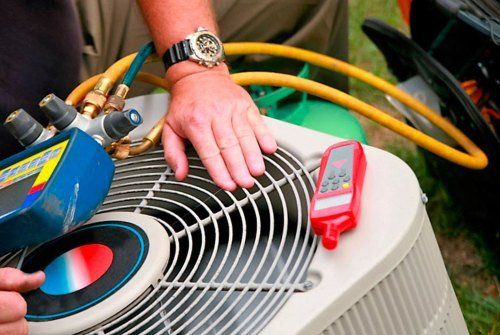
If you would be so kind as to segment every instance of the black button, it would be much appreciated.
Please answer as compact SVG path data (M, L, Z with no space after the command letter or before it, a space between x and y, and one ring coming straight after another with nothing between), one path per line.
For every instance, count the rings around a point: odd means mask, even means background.
M340 178L334 178L333 181L334 184L338 184L340 180L338 179Z
M341 186L339 184L336 184L332 185L332 190L336 190Z
M345 176L343 180L345 181L343 182L347 182L350 181L350 176Z
M325 188L321 188L321 193L326 193L324 192L328 191L328 188L324 187Z
M334 179L335 177L335 172L331 172L329 175L328 179Z
M327 186L328 185L328 181L323 181L321 185L323 186Z
M346 169L344 168L342 168L339 175L340 177L344 177L346 174Z

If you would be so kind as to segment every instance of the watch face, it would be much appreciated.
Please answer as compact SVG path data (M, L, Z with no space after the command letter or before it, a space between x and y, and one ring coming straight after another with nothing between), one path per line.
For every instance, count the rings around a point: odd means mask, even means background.
M194 54L190 57L199 63L210 67L216 65L224 59L224 54L222 44L218 38L214 35L206 31L201 31L191 35L193 36L189 39L191 47Z
M198 37L196 41L196 45L199 51L206 57L210 59L212 59L216 58L219 53L221 47L219 43L216 38L212 35L208 34L203 34Z

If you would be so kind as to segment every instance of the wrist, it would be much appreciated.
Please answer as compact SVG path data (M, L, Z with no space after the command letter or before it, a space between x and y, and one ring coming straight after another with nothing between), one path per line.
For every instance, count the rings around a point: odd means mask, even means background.
M170 87L183 78L194 74L201 73L211 72L217 74L225 75L229 76L229 69L226 63L222 62L219 65L209 68L191 61L185 61L175 64L167 69L166 73L165 78Z

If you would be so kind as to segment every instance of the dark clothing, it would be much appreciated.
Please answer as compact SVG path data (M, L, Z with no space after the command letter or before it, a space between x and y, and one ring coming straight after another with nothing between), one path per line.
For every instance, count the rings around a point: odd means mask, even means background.
M5 130L3 123L8 114L19 108L23 108L43 124L47 123L37 104L47 93L54 93L63 98L78 84L81 64L81 35L77 17L73 6L73 2L69 0L47 0L41 1L19 0L0 0L2 10L0 16L0 159L6 158L22 148L14 138Z

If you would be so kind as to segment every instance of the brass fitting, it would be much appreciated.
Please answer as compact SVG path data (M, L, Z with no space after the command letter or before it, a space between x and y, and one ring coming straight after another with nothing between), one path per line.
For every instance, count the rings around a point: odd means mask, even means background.
M123 84L119 84L116 89L115 94L117 96L123 99L125 99L130 89L127 85Z
M138 145L131 147L130 146L129 155L133 156L138 155L145 152L153 147L155 143L154 143L147 138L143 138L143 141Z
M124 107L125 103L124 99L119 97L116 95L111 95L107 100L104 106L103 110L104 114L108 114L114 111L122 111Z
M129 155L138 155L148 150L156 145L160 140L165 120L164 118L161 118L155 125L139 145L130 147Z
M83 105L82 114L91 118L95 118L97 116L104 105L106 101L106 97L100 93L95 91L92 91L87 94L83 103Z
M113 157L119 160L122 160L127 158L130 154L130 144L120 144L115 146L113 154Z
M88 92L84 99L83 103L83 107L82 114L91 118L95 118L99 114L101 110L104 106L106 102L108 93L112 87L113 83L110 79L105 77L101 77L97 83L92 91Z
M124 159L128 157L130 153L130 144L131 142L129 137L127 136L116 142L112 144L112 152L113 150L112 156L117 159L120 160Z
M47 130L53 133L56 133L58 131L56 127L53 125L49 123L46 127Z
M129 90L128 86L123 84L119 84L117 88L114 95L111 95L107 100L104 106L103 111L106 115L114 111L122 111L124 107L125 103L125 98Z
M105 77L101 77L94 87L94 91L95 91L102 94L103 95L107 96L113 85L113 83L109 78Z

